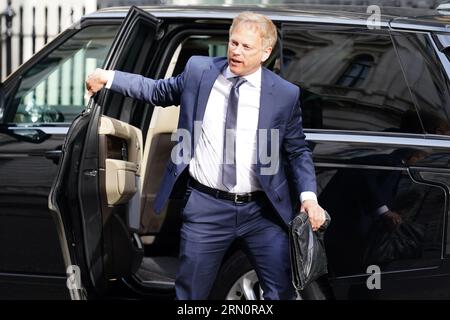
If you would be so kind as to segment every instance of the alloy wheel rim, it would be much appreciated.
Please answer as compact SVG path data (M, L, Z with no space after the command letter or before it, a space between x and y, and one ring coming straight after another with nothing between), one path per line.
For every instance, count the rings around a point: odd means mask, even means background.
M263 300L263 292L260 287L258 278L255 270L250 270L243 275L235 281L226 296L226 300Z

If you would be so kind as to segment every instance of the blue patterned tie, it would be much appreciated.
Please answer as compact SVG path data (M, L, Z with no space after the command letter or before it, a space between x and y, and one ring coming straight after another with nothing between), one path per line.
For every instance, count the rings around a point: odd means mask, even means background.
M227 187L230 191L236 184L236 144L235 140L236 136L236 131L238 107L239 93L239 88L246 80L240 77L236 77L229 79L234 83L229 94L226 116L224 138L223 161L222 179L223 185ZM230 136L232 136L232 144L230 140ZM228 156L227 153L227 144L228 146Z

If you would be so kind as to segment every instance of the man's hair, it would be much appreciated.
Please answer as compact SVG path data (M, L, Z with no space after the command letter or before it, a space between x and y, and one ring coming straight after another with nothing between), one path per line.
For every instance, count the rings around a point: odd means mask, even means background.
M255 25L258 29L261 35L263 42L263 48L271 47L274 48L277 40L277 29L273 23L270 19L263 15L248 11L246 11L241 13L234 18L231 26L229 30L230 37L235 27L243 23L249 23Z

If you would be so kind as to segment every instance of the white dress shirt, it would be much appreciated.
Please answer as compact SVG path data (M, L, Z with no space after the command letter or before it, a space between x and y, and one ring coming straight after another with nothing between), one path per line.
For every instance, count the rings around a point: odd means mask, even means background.
M203 120L202 128L197 145L195 146L194 155L189 164L189 171L192 177L203 184L213 188L236 193L244 193L262 190L256 172L257 133L261 84L261 68L252 74L244 77L247 81L239 87L239 97L236 130L236 184L230 191L223 185L222 180L223 147L224 141L225 125L228 97L233 83L227 79L237 76L232 73L228 67L217 78L210 93Z
M256 170L257 156L257 133L260 103L262 69L260 68L255 72L244 77L247 81L240 86L236 132L236 164L237 184L230 191L222 184L222 173L224 132L228 99L232 84L228 79L237 76L227 67L217 78L210 93L205 112L197 145L195 147L194 154L189 164L189 172L192 177L202 184L213 188L236 193L243 193L256 191L262 189L258 179ZM300 194L300 201L309 200L317 200L315 193L311 191L305 191ZM110 88L114 78L114 72L109 70L106 88Z

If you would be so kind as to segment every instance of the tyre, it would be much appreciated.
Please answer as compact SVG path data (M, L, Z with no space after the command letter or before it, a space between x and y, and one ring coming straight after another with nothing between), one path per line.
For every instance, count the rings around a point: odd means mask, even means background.
M262 292L259 285L259 281L255 271L246 255L241 251L237 251L229 257L219 270L217 277L210 294L210 299L217 300L257 300L262 299Z
M242 251L237 251L229 257L220 269L210 295L210 299L217 300L262 300L263 296L257 275L248 258ZM326 276L324 276L313 282L303 290L297 298L299 300L325 300L334 299L333 291Z

